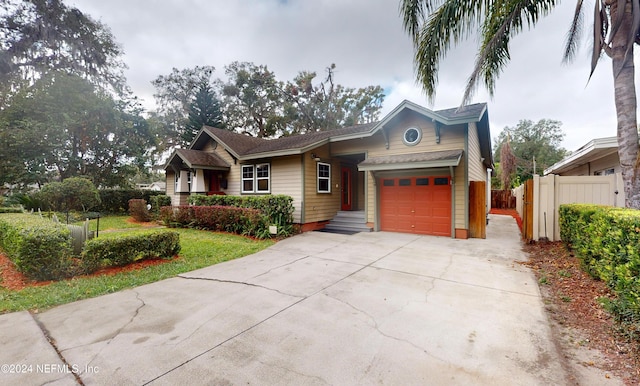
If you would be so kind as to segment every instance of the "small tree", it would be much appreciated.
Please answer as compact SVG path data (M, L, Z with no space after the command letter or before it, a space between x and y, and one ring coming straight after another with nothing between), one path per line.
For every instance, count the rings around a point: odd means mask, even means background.
M63 182L54 182L46 184L37 195L37 199L45 205L45 209L57 211L67 211L71 210L86 211L96 206L100 203L99 191L89 179L81 177L73 177L64 180Z

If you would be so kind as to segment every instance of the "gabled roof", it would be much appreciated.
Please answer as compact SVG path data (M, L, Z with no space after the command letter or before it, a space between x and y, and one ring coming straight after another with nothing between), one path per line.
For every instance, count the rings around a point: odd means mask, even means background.
M269 139L257 138L227 130L206 126L198 134L189 148L203 146L207 136L219 143L236 159L247 160L270 157L300 154L330 142L335 142L369 137L384 129L389 122L406 111L413 111L445 126L476 122L480 138L481 153L485 160L485 166L489 168L493 167L487 108L486 102L457 108L433 111L409 101L405 100L395 108L380 121L371 123L358 125L327 131L288 136L275 139Z
M559 174L570 170L585 164L615 153L617 153L618 144L617 137L607 137L594 139L587 143L571 154L543 171L544 175L551 174Z
M191 169L197 168L201 169L220 170L228 170L231 166L216 154L203 151L188 149L176 149L169 159L166 165L168 166L179 159Z

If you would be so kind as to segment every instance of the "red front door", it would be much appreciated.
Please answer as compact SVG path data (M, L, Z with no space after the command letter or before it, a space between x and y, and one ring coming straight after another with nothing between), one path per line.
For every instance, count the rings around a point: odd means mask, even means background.
M341 192L341 210L349 211L352 210L352 182L351 184L352 173L351 169L347 167L341 167L341 181L342 185Z

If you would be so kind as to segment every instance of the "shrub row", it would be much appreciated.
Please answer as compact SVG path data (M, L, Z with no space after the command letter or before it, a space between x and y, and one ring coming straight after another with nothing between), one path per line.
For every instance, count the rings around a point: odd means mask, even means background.
M250 208L260 210L266 218L266 222L271 225L277 225L279 235L290 235L293 231L293 216L294 210L292 197L285 195L240 196L222 195L213 195L209 196L203 195L193 195L189 197L189 203L198 206L227 206L243 208Z
M123 214L127 212L130 199L142 199L153 204L152 197L160 195L164 195L165 192L134 189L107 189L99 191L101 202L97 210L104 213Z
M88 240L85 245L82 255L83 266L86 272L92 272L103 267L126 265L141 260L149 258L161 258L165 259L174 257L180 251L179 236L178 232L168 231L153 231L135 234L124 235L114 238L99 238Z
M179 234L172 231L140 233L113 238L100 238L89 240L85 243L81 256L73 255L70 230L64 225L32 214L0 214L0 247L14 263L17 269L32 280L56 280L82 273L89 273L103 267L123 265L149 257L170 258L180 251Z
M22 213L24 212L22 208L20 207L0 207L0 213Z
M606 282L616 295L616 299L609 301L607 305L617 319L627 325L627 333L640 340L640 210L617 208L580 204L570 205L561 205L559 221L562 240L581 258L587 271L593 276Z
M166 225L172 227L183 227L219 231L239 234L263 238L268 237L268 224L265 217L262 212L256 209L225 206L179 206L175 207L162 207L160 213L160 219Z
M40 280L50 280L64 277L71 263L72 249L70 232L67 227L36 215L24 214L1 214L0 219L0 245L7 255L14 263L17 269L31 279Z

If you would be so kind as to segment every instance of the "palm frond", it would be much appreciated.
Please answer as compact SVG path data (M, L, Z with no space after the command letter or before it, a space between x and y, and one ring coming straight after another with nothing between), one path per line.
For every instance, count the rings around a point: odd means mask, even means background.
M475 64L466 86L462 104L468 103L477 87L479 79L483 78L485 86L492 97L496 80L504 67L510 59L509 46L511 37L522 31L525 24L530 27L536 24L541 17L547 15L556 4L556 0L526 0L524 1L508 1L504 2L494 1L490 8L486 10L486 17L482 26L482 33L483 41L476 59Z
M431 13L419 32L419 36L415 41L417 45L415 56L416 74L418 82L422 85L427 96L432 100L435 96L439 63L444 58L452 43L457 43L462 39L467 37L469 33L476 24L475 20L479 20L479 13L483 10L484 0L445 0L435 11Z
M603 11L600 6L601 3L600 0L595 0L594 12L593 47L592 51L591 66L589 77L589 80L593 74L596 67L602 51L604 46L608 46L604 43L605 33L603 22ZM604 18L606 21L606 14Z
M611 32L609 35L609 39L606 44L609 45L611 42L613 37L617 32L621 25L624 19L624 11L627 0L617 0L617 9L620 10L624 10L621 12L617 12L613 15L611 15L611 19L612 25Z
M575 11L572 23L567 34L564 53L563 56L563 63L568 63L574 59L578 49L578 44L580 40L582 31L583 23L583 12L582 8L583 4L583 0L578 0L577 2Z
M400 13L402 17L404 30L408 33L415 43L420 34L419 33L421 26L426 18L426 14L431 10L427 7L429 2L422 0L402 0L400 3Z

